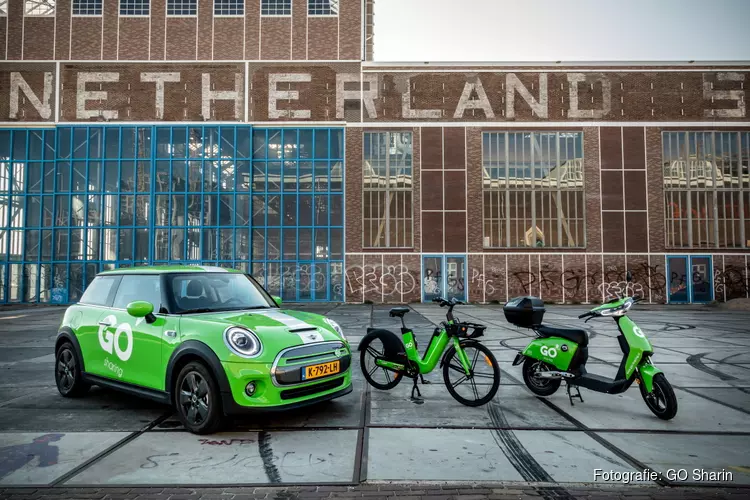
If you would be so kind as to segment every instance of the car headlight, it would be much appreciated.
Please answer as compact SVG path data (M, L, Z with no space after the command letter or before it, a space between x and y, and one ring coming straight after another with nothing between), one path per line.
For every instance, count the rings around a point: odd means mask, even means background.
M224 341L228 348L236 355L247 358L253 358L258 356L262 351L262 344L256 335L249 330L239 327L230 327L225 330L224 335Z
M349 342L344 334L342 329L338 323L330 319L326 318L324 318L325 322L335 330L336 332L342 339L343 340Z

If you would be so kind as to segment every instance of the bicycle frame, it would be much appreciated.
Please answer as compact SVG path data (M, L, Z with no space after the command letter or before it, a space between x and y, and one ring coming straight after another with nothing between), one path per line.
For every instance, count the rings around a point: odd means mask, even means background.
M439 335L432 337L424 356L420 356L414 338L413 331L409 328L402 328L402 334L406 355L409 360L417 366L420 374L425 374L431 372L438 364L450 340L449 336L446 329L442 328ZM453 337L453 346L457 353L458 358L466 374L470 374L470 363L466 354L460 345L460 339L457 337ZM381 367L397 371L403 371L407 368L403 364L382 360L376 360L375 364ZM449 325L453 322L449 320Z

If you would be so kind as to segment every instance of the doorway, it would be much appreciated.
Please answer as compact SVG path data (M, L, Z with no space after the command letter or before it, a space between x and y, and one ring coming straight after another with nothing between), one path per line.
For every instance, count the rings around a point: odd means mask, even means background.
M422 296L423 302L429 302L439 297L449 300L453 298L462 301L466 301L466 286L465 281L466 269L466 257L453 255L429 255L423 257L422 284Z
M706 303L714 301L712 256L697 256L667 256L667 267L669 283L668 303Z

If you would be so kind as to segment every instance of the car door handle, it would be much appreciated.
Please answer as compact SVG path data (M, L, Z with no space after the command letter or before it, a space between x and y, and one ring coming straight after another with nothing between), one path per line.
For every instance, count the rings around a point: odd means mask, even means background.
M111 327L112 325L111 323L104 321L100 321L97 323L101 326L107 327Z
M172 330L168 330L164 332L165 336L172 338L176 337L176 331Z

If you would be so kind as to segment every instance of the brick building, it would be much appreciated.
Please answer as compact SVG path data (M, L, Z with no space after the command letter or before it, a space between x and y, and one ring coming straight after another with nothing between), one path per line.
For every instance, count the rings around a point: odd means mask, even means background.
M750 129L745 98L750 64L691 63L659 64L390 64L373 61L373 0L0 0L0 302L74 302L97 271L114 267L179 262L202 263L246 269L287 301L415 302L440 295L487 303L526 293L560 302L598 302L622 290L626 268L635 275L628 291L654 302L703 302L748 296L748 254L750 250Z

